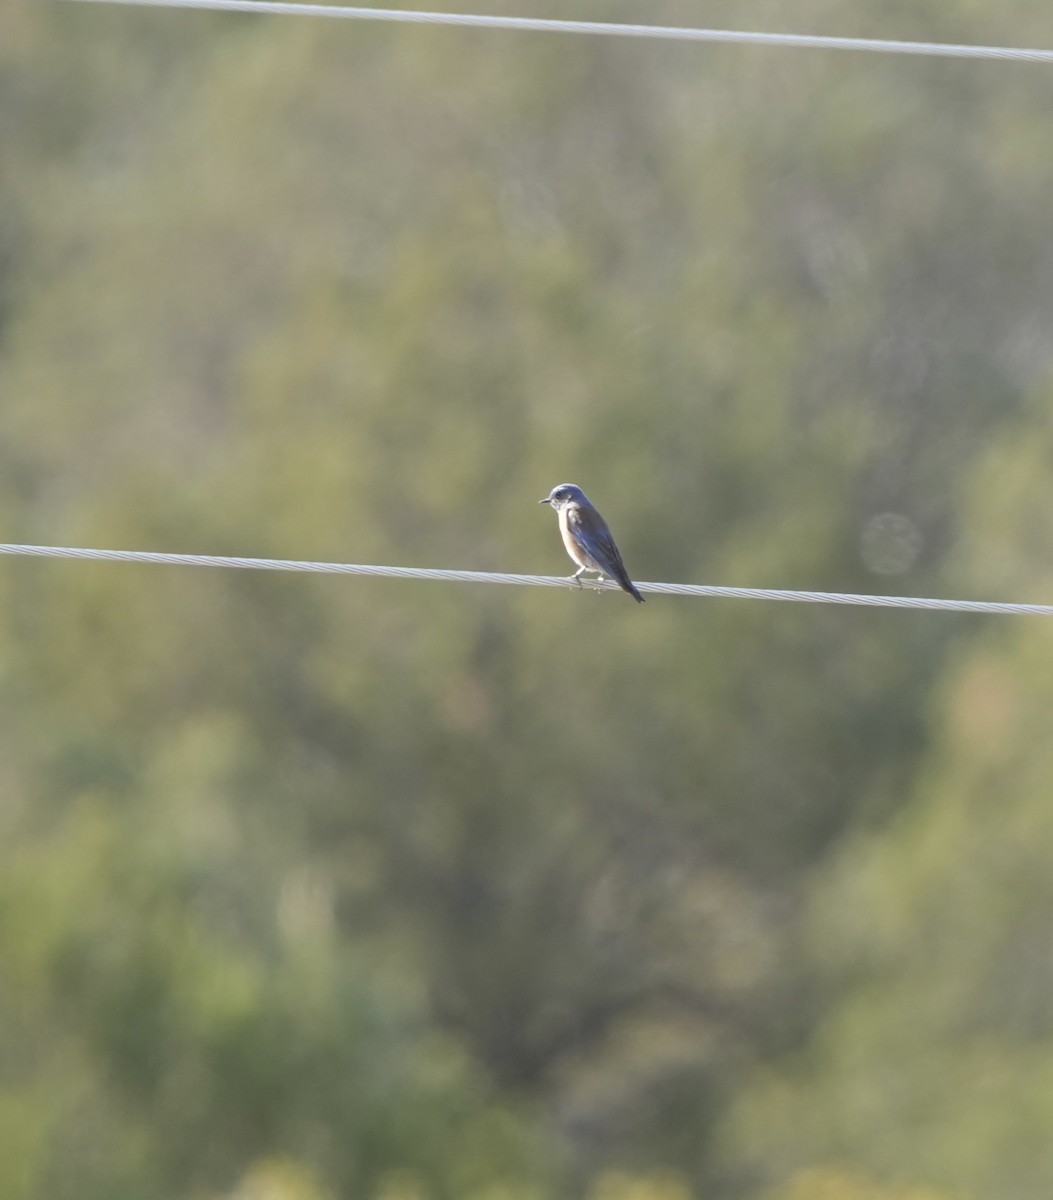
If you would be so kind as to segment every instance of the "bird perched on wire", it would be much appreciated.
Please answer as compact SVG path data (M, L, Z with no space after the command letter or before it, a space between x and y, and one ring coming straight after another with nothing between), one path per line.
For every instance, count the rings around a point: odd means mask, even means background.
M582 574L587 571L597 572L601 577L613 579L624 590L640 603L645 601L627 573L618 548L605 521L580 488L572 484L557 485L539 504L549 504L556 512L563 541L568 553L580 568L573 577L580 583Z

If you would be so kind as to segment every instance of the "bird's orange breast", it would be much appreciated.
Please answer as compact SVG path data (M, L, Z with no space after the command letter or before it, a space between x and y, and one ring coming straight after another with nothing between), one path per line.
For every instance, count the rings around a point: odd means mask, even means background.
M591 564L578 544L569 528L567 518L569 505L559 511L559 528L566 549L569 555L579 566L590 568Z

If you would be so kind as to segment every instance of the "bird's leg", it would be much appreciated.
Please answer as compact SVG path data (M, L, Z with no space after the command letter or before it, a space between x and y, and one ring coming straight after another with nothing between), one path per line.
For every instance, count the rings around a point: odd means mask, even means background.
M607 582L609 578L601 571L596 567L583 566L573 575L570 578L578 583L579 588L584 588L585 584L583 578L586 574L590 575L589 584ZM604 590L597 588L593 588L589 590ZM595 575L595 579L590 578Z

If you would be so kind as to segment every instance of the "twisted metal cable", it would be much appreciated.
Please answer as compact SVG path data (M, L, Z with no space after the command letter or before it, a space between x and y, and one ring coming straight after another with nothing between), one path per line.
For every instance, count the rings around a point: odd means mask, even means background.
M618 591L618 585L608 580L586 580L583 585L575 578L473 571L275 559L14 544L0 544L0 555L165 565L227 568L472 583L485 583L556 588ZM650 582L636 582L640 591L649 594L744 600L754 600L960 612L977 614L1053 616L1053 605L809 591Z
M291 15L478 28L509 31L572 33L597 36L789 47L794 48L852 50L894 54L1053 63L1053 50L848 37L823 36L588 21L431 12L287 2L280 0L82 0L82 2L197 9L278 15Z

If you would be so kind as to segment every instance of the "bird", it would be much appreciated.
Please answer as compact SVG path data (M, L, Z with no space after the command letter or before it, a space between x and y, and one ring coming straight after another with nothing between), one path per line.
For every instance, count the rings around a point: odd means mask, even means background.
M580 488L572 484L561 484L552 489L549 495L537 503L550 505L556 511L561 535L568 554L579 565L579 569L572 578L577 579L580 586L582 573L595 570L602 578L611 578L638 602L643 603L644 599L628 575L618 548L605 521Z

